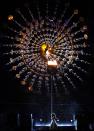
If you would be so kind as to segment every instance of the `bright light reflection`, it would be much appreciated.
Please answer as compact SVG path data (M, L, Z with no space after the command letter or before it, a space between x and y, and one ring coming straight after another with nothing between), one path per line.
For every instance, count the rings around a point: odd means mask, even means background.
M50 53L47 49L46 54L47 57L50 56Z
M50 61L52 60L48 61L48 65L51 66L57 66L57 61L56 60Z
M65 127L76 126L74 124L70 123L60 123L62 124L57 124L58 127ZM39 126L45 126L50 127L51 125L51 123L46 123L48 124L44 123L37 123L34 125L38 127Z

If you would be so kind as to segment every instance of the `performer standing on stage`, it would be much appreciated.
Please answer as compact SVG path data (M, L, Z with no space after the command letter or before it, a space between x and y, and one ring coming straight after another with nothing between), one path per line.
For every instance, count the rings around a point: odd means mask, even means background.
M57 125L56 118L57 120L56 116L56 115L57 114L53 113L51 115L51 123L50 130L56 130L57 129Z

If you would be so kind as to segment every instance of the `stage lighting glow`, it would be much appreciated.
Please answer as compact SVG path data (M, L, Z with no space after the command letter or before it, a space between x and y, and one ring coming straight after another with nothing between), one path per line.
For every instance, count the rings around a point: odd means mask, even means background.
M75 11L74 9L74 14L79 14L77 13L79 12L77 8Z
M50 55L50 53L47 49L46 54L47 59Z
M16 72L16 66L14 66L13 65L12 70L15 70Z
M43 119L40 119L40 121L43 121Z
M16 78L20 78L20 75L18 74L16 74Z
M67 127L76 126L74 124L70 123L61 123L59 124L58 122L57 126L60 127ZM36 123L35 126L38 127L46 127L44 126L49 127L51 126L51 125L50 121L49 123Z
M14 19L13 15L9 15L8 18L9 21L12 21Z
M86 34L84 34L84 38L87 40L88 39L88 35Z
M30 87L29 85L28 90L31 91L33 90L31 85Z
M25 80L21 81L21 85L25 85L27 83L24 81ZM30 91L30 86L29 89Z
M41 46L41 48L44 52L46 50L47 46L46 42L45 44L44 42Z

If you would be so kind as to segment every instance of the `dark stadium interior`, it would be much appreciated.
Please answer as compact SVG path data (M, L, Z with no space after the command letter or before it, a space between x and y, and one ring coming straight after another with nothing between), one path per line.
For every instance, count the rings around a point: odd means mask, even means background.
M37 118L44 117L43 119L49 119L49 105L50 99L47 95L45 91L41 94L32 93L26 90L26 88L20 85L19 81L15 78L13 73L8 70L4 63L5 62L4 58L2 54L3 50L0 49L0 131L22 131L20 130L27 131L32 131L30 122L31 118L31 114L33 114L35 119ZM64 112L65 117L69 118L68 117L68 115L70 115L75 112L76 117L78 121L78 129L82 131L94 130L94 78L94 60L93 62L94 56L94 7L93 2L88 0L69 0L71 9L78 8L81 14L85 19L88 26L88 33L89 37L88 42L90 44L91 48L91 55L92 53L91 60L91 65L89 66L88 73L85 77L84 80L83 84L75 83L80 87L75 90L70 90L70 95L68 94L66 95L62 93L61 96L55 96L54 99L54 108L57 115L58 113L58 117L60 117L61 113L59 112ZM32 3L38 0L7 0L1 0L0 3L0 36L4 27L5 28L7 21L7 16L17 8L23 7L22 6L26 3L31 2ZM52 9L56 1L52 0L48 0L51 8L52 6ZM16 126L19 124L17 120L19 113L21 117L20 124L21 124L20 128ZM39 0L38 1L42 6L42 3L46 0ZM66 128L62 130L67 130L72 131L70 130L75 130L74 128L72 129L71 128L67 129ZM61 0L62 5L64 1L68 1L66 0ZM0 40L0 48L1 46L2 42ZM49 129L44 129L47 130Z

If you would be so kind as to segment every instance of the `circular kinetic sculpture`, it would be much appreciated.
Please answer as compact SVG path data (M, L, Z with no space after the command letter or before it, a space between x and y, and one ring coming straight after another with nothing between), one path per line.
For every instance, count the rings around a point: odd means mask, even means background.
M53 73L53 84L54 90L57 94L62 88L65 92L68 91L68 86L75 88L76 88L76 86L73 78L77 79L77 80L82 82L81 72L83 73L87 73L87 72L84 68L85 66L89 64L89 63L86 59L86 57L91 55L87 52L88 45L87 44L88 35L87 34L87 27L88 26L84 25L84 21L83 17L80 17L79 12L77 9L73 10L71 15L70 16L66 16L68 11L69 5L70 4L65 4L65 7L63 11L57 17L57 13L59 8L56 4L56 6L53 12L53 15L49 15L50 13L49 6L47 3L45 11L45 16L42 16L42 12L40 8L38 7L34 9L37 13L37 17L35 17L30 8L31 7L26 6L25 9L28 12L17 10L16 11L17 15L9 15L8 18L8 24L9 22L8 31L8 35L4 36L4 41L8 41L3 44L4 48L6 48L5 56L8 55L9 61L6 65L10 65L11 69L11 71L14 71L17 79L19 79L20 83L24 86L26 86L29 91L34 91L32 90L39 92L44 89L45 91L50 92L51 76L51 70L54 72ZM51 67L50 71L49 69Z

